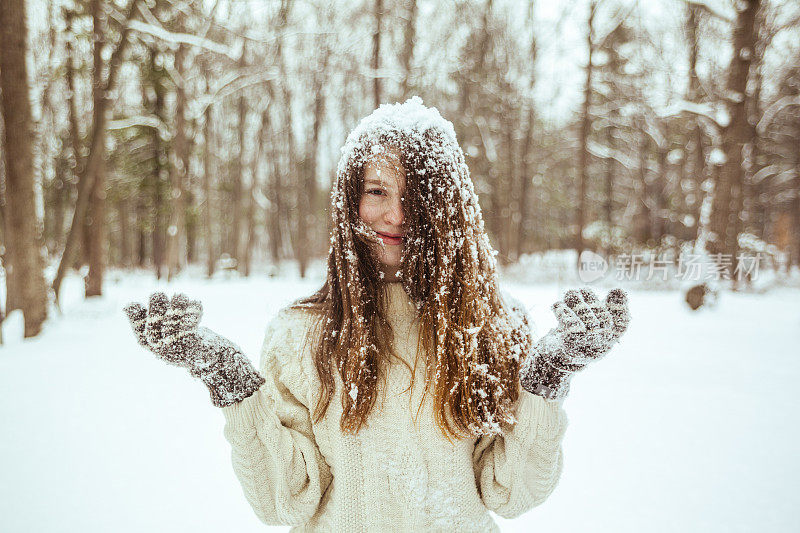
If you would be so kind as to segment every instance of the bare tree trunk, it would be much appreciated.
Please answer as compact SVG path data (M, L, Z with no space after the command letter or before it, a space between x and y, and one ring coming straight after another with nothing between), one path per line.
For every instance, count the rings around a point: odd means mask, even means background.
M764 211L763 204L769 202L762 202L760 198L761 183L755 183L755 176L765 165L765 156L757 125L763 115L762 102L763 76L763 60L765 52L772 38L769 34L766 18L768 9L764 8L757 11L754 31L755 39L753 58L750 68L750 80L748 84L748 89L752 88L751 95L748 99L746 109L750 140L750 164L742 166L744 171L742 222L744 231L752 233L763 240L763 224L761 215ZM748 274L746 281L749 285L753 279ZM738 266L738 259L733 263Z
M513 185L517 183L517 162L516 145L514 134L516 125L509 122L505 128L505 134L506 154L505 171L500 182L500 219L502 223L500 237L500 253L498 258L502 264L508 264L511 259L511 250L512 234L515 230L515 220L519 215L519 202L515 195L511 194Z
M280 199L278 206L281 210L278 214L274 230L280 232L281 224L285 225L285 235L290 236L288 241L281 239L282 244L291 246L290 252L294 258L299 259L299 267L301 278L305 275L305 264L302 260L304 237L300 234L301 220L305 213L300 211L299 202L300 187L296 180L289 180L285 183L280 175L281 169L276 167L279 190L278 195ZM281 86L284 129L286 133L286 168L288 173L299 167L297 156L298 152L292 115L292 91L289 83L282 81ZM277 40L276 56L282 80L287 80L286 58L284 56L282 37ZM288 5L286 10L281 12L279 16L278 28L284 28L288 15Z
M373 75L374 107L377 108L381 103L381 84L378 72L380 65L380 60L381 26L383 11L383 0L375 0L374 11L374 19L375 27L373 35L373 49L371 66Z
M652 233L657 245L660 244L667 231L666 223L665 210L666 205L665 192L667 181L667 175L666 160L667 152L664 146L656 146L657 154L657 179L654 184L653 199L654 208L652 212Z
M101 162L107 118L107 110L109 102L109 96L115 86L120 65L127 46L130 29L128 23L136 12L138 4L141 0L130 0L119 42L111 55L105 88L102 92L103 98L99 100L100 106L92 115L98 120L93 123L89 154L79 181L79 187L75 210L62 257L55 277L52 286L58 302L60 286L67 268L71 263L82 222L85 217L90 195L97 170Z
M233 249L232 255L236 261L238 271L244 273L242 243L243 211L242 206L243 200L243 177L245 166L245 136L247 112L247 102L243 93L240 93L237 104L238 114L238 142L239 148L234 175L232 207L233 220L231 240ZM246 65L245 60L245 49L243 45L241 56L239 60L239 68L244 69Z
M298 200L301 188L296 181L290 178L285 183L281 176L281 200L279 205L283 211L276 221L279 225L284 224L288 225L285 234L289 236L292 257L298 260L298 265L301 277L304 277L306 264L304 254L306 250L305 236L301 233L303 228L305 211L300 212ZM284 120L286 135L286 174L296 170L300 166L297 160L297 151L291 110L292 94L288 83L283 83L282 91L283 95ZM287 244L287 241L282 239L282 243ZM281 58L282 65L286 59ZM284 172L283 168L278 172Z
M212 208L213 203L211 182L212 174L212 139L211 134L212 106L208 105L205 110L204 115L203 138L204 142L203 163L203 188L204 194L203 217L203 226L204 238L206 245L206 263L207 275L209 278L213 276L215 269L215 261L214 232L213 234L214 222ZM206 89L208 93L208 84Z
M158 280L162 279L165 256L165 231L162 213L163 207L163 203L160 190L160 173L157 168L153 173L152 179L154 183L153 193L154 217L153 229L151 235L151 242L153 267ZM161 153L157 143L155 153Z
M309 216L307 218L310 229L309 234L312 245L308 248L312 253L317 250L315 238L318 234L316 230L319 226L318 213L319 204L317 178L318 156L320 140L320 133L324 119L325 109L325 101L324 88L327 82L326 78L327 58L319 77L314 103L314 118L312 128L311 142L309 149L305 188L308 195Z
M693 127L692 136L694 140L691 156L691 160L693 163L691 167L693 187L695 193L692 212L692 216L695 222L693 240L696 241L699 236L702 199L704 192L703 184L708 176L708 169L705 161L704 138L702 130L699 124L696 121Z
M6 188L5 183L6 179L5 172L5 158L4 145L0 141L0 268L5 269L5 241L7 237L5 225L6 217L6 211L5 207L7 202L5 195ZM3 120L0 120L0 140L4 139L4 125ZM0 107L0 114L2 111L2 107ZM2 307L2 303L0 303L0 310ZM3 89L0 86L0 91Z
M409 97L409 90L411 75L411 71L416 33L416 22L418 10L417 0L408 0L408 17L405 24L403 50L400 58L404 74L401 90L401 100L404 101Z
M267 216L270 247L270 253L272 261L277 264L282 259L283 237L280 227L280 222L282 218L284 197L281 169L278 163L277 154L277 148L273 145L272 154L273 152L271 174L267 186L267 196L269 200L269 204Z
M147 258L147 234L145 230L147 215L147 211L144 197L141 194L137 196L136 209L136 229L136 240L135 263L138 267L143 268L145 267Z
M120 248L119 259L119 263L126 268L131 266L132 260L131 245L132 241L131 237L130 216L130 207L131 199L123 197L117 201L118 214L120 225L120 240L119 244Z
M301 166L303 185L297 192L297 206L300 211L298 222L298 244L296 252L302 278L304 276L311 258L317 250L318 207L317 163L320 140L320 135L325 113L325 87L327 83L327 76L330 48L324 43L320 42L317 48L322 55L321 63L314 69L312 83L314 97L313 104L313 121L309 139L306 145L306 153Z
M53 208L43 210L43 241L45 245L46 263L49 258L52 250L56 250L57 244L54 229L54 217L58 217L58 207L60 198L62 170L59 166L63 150L56 151L56 147L52 148L45 132L56 130L54 115L55 115L52 88L57 81L54 72L54 55L58 51L57 42L58 31L54 22L54 0L47 0L47 7L48 45L46 80L40 96L40 119L38 123L34 122L35 136L38 143L37 151L40 155L38 176L48 176L49 167L53 167L53 178L48 184L44 179L42 184L37 186L43 193L43 204Z
M760 5L760 0L743 0L742 8L738 10L733 37L733 55L729 66L726 87L730 121L723 131L723 149L726 159L720 170L718 179L716 183L712 205L711 226L712 233L709 239L709 251L713 254L724 254L730 261L720 261L720 268L732 277L731 269L738 251L738 236L741 230L742 192L745 171L743 166L750 163L744 158L743 151L752 147L751 129L747 120L747 103L748 97L746 88L755 45L756 25L756 14Z
M98 164L92 189L91 204L91 210L87 218L89 233L89 241L88 258L89 270L85 279L85 297L102 295L102 284L108 256L108 247L106 213L106 191L107 185L105 160L101 160Z
M483 72L485 58L490 43L489 26L489 21L491 14L493 4L493 0L486 0L486 5L483 11L481 29L481 41L476 51L477 56L474 71L479 77ZM470 104L471 86L473 80L465 79L461 87L461 92L459 102L459 112L463 115L467 110Z
M64 14L67 25L66 53L67 52L65 72L68 90L67 96L69 125L70 145L73 153L74 165L72 169L72 179L70 179L70 190L76 194L70 196L79 197L80 183L81 178L84 174L85 159L82 147L82 139L80 131L76 99L76 92L73 43L71 38L74 34L72 23L76 15L72 10L65 10ZM70 266L74 268L79 268L88 261L89 235L85 218L80 221L80 240L75 242L73 254L74 260ZM90 208L87 204L87 213Z
M7 236L5 224L6 216L6 202L5 167L4 163L5 159L3 142L0 142L0 268L6 273L8 269L7 256L7 248L6 244ZM0 345L3 345L2 328L2 324L5 317L4 312L5 302L0 302ZM4 139L4 133L3 120L0 120L0 140ZM0 113L2 113L2 104L0 101ZM2 89L0 86L0 97Z
M584 249L583 231L585 224L586 211L587 207L586 199L588 183L588 160L589 156L588 147L588 140L591 124L590 110L592 93L593 60L594 44L593 40L594 26L594 20L596 9L596 1L590 1L586 37L588 52L588 60L585 69L584 96L581 113L581 124L579 136L579 196L576 217L577 227L575 239L578 267L580 263L580 256Z
M197 258L197 241L198 221L195 215L196 192L198 178L192 174L190 163L190 154L194 153L195 149L197 126L197 119L194 118L183 128L190 133L185 136L186 144L182 158L183 166L185 170L184 191L185 252L184 265L193 264Z
M171 193L169 197L170 209L167 236L167 278L170 282L181 270L186 263L185 222L185 184L188 171L188 155L184 113L186 98L184 81L186 46L179 44L174 56L176 79L175 135L170 157L170 169ZM183 14L178 14L178 30L183 32Z
M74 173L78 175L81 175L82 161L81 138L77 115L75 76L73 62L74 52L71 38L67 38L65 43L67 52L65 72L68 89L67 100L69 113L70 139L75 161ZM66 36L73 36L72 22L74 15L73 11L65 11L65 16L67 25Z
M65 140L62 135L62 145L61 152L55 165L55 178L53 186L52 207L52 245L49 253L55 254L57 250L61 249L63 242L65 217L67 205L69 204L69 187L70 185L68 165L68 158L66 146L63 142Z
M262 114L257 144L256 153L251 163L251 178L246 197L246 201L247 213L246 217L247 227L247 235L244 252L244 274L247 278L250 274L252 256L256 238L255 215L255 195L260 186L260 178L261 159L263 152L266 135L266 131L269 126L269 107L270 103Z
M652 211L649 203L651 196L647 178L648 172L648 150L649 146L647 134L645 131L645 122L643 118L637 119L638 125L637 130L639 137L639 141L637 149L638 159L638 167L640 191L636 199L637 207L633 230L634 237L638 244L643 244L648 245L648 241L652 238Z
M518 193L519 197L518 203L519 219L516 228L515 245L516 259L526 252L525 245L528 235L527 226L530 222L531 217L529 211L529 199L532 176L532 148L536 117L535 108L533 102L528 103L527 123L522 147L521 160L522 167L520 172Z
M6 312L21 308L24 318L24 337L32 337L40 333L48 311L47 285L44 277L42 230L35 206L35 182L32 150L34 139L26 56L27 25L24 0L3 0L0 4L0 88L2 92L2 109L4 126L5 208L5 260L7 293Z
M767 225L770 218L771 202L762 200L766 198L770 198L769 189L770 180L759 180L754 183L753 176L759 172L763 167L764 155L761 141L755 143L753 160L758 163L758 167L751 169L750 179L751 193L751 214L750 223L752 230L759 239L767 240ZM764 111L760 107L763 80L762 67L763 63L759 62L759 67L755 69L756 77L756 88L753 95L753 105L755 109L756 116L760 119ZM754 138L759 135L756 129L753 134ZM752 122L752 127L756 128L756 122Z
M527 103L527 121L522 148L518 195L518 220L514 244L517 260L525 251L525 243L527 239L527 227L530 218L528 204L528 199L532 176L532 147L536 121L536 113L535 104L532 100ZM532 93L536 83L535 69L538 55L538 46L536 38L534 10L536 2L529 0L529 21L532 27L530 48L529 52L531 72L529 82L529 88Z
M603 253L607 256L610 254L613 240L613 230L612 226L613 220L613 185L616 166L616 161L614 157L607 157L605 163L606 163L605 182L605 196L603 208L604 218L606 229L606 239L609 244L603 249ZM615 131L613 127L606 128L606 142L612 153L616 151L616 142L614 136Z
M696 241L699 235L700 221L700 210L702 203L701 195L704 194L702 185L708 175L705 159L703 133L697 117L692 117L692 125L690 151L689 157L691 178L693 184L694 198L691 214L695 222L692 240ZM698 23L698 7L688 2L686 6L687 13L686 24L689 49L689 83L687 99L692 102L698 102L700 98L700 82L697 70L697 64L699 52Z
M157 129L152 129L152 159L155 163L151 177L152 189L153 222L152 227L152 255L153 265L157 279L161 280L165 257L165 238L166 234L164 220L164 196L162 190L162 174L164 170L162 160L162 154L165 149L163 145ZM164 121L164 89L158 79L154 88L153 115ZM151 67L155 66L157 51L151 49L150 56Z
M285 237L291 243L292 237L288 234L284 235L281 230L281 223L288 214L286 207L286 199L280 162L280 153L276 134L270 144L271 171L266 186L266 194L269 206L266 215L270 245L270 253L272 261L277 264L283 257L282 251L286 248L285 243ZM278 37L276 41L275 56L283 79L285 79L285 68L282 49L283 39L282 34L287 24L288 18L292 5L290 0L282 0L277 17L276 30ZM278 92L272 83L267 82L267 90L270 101L274 101L278 96ZM291 128L291 115L290 104L287 100L283 105L284 113L284 122L288 116L289 121L287 127ZM291 159L293 146L289 147L289 156ZM278 131L273 128L274 133Z
M150 128L150 142L151 154L149 159L153 162L151 172L145 189L150 196L150 204L152 211L147 217L147 202L143 206L143 219L151 219L145 224L149 231L145 237L150 239L151 265L158 280L162 278L165 260L167 231L165 217L169 213L168 196L171 189L171 183L168 178L169 173L166 167L168 157L166 152L167 148L163 142L157 129ZM148 68L153 74L151 82L142 79L142 98L151 114L164 124L168 122L165 115L165 106L166 90L162 82L162 73L159 66L159 50L151 47L148 51ZM140 250L144 250L146 246L140 244Z
M795 198L791 205L795 231L794 232L794 251L792 255L794 256L794 261L790 259L786 266L788 272L791 268L791 265L794 264L800 267L800 172L796 171L794 179ZM795 168L800 170L800 139L796 139L797 146L794 151L795 161Z
M269 242L270 257L273 263L277 264L281 259L281 251L283 247L282 236L280 229L280 222L283 211L283 191L278 148L274 138L275 129L271 128L270 157L269 173L265 186L265 195L268 201L265 217ZM267 88L270 102L277 96L272 85L268 83ZM265 121L262 116L262 124L269 123L269 118Z
M88 216L85 221L87 233L89 271L85 279L85 297L102 295L102 283L106 257L106 240L105 236L106 228L105 218L106 178L105 151L104 141L96 148L99 152L99 158L94 175L88 209ZM103 0L92 0L90 6L93 25L93 64L92 79L93 109L95 113L93 120L95 124L100 123L96 113L102 109L101 100L105 99L103 83L103 67L104 63L102 55L106 37L105 32L105 18Z

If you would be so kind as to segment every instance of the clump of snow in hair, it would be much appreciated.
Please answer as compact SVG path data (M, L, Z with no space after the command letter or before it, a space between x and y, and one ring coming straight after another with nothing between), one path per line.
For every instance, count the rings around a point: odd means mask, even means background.
M368 116L363 118L359 123L350 133L341 149L341 156L337 171L340 175L346 168L347 162L351 160L358 147L362 147L366 143L370 145L369 152L373 154L381 153L387 148L380 143L381 137L398 131L404 133L411 138L417 138L420 144L423 144L423 134L430 129L436 129L445 134L446 140L452 149L459 149L453 124L442 117L438 110L434 107L426 107L419 96L413 96L403 103L389 104L382 104Z

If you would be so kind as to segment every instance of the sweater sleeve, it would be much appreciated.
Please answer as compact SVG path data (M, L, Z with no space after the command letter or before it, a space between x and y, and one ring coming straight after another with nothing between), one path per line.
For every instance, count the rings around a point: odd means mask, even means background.
M311 414L307 406L309 385L300 367L301 348L300 341L302 325L282 311L267 327L259 367L266 381L254 394L238 403L222 409L226 422L223 435L231 443L233 467L247 500L260 520L268 525L300 525L308 522L316 512L324 494L332 480L330 469L318 447L312 431Z
M559 480L563 465L562 441L567 425L567 418L561 401L550 401L521 390L516 414L517 424L498 435L481 437L477 440L473 455L476 483L484 505L490 510L505 518L515 518L543 502L554 490Z

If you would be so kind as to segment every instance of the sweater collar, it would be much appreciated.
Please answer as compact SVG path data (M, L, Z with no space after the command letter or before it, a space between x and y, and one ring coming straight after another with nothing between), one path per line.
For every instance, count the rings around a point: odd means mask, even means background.
M417 315L417 309L414 303L403 287L402 281L396 282L385 282L384 286L386 290L387 303L386 301L387 317L391 321L411 322Z

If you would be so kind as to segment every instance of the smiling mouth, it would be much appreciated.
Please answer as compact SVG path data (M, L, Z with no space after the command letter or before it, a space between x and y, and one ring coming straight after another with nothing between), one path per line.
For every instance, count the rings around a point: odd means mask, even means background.
M403 234L395 234L397 235L388 234L376 231L376 233L384 239L387 244L401 244L403 240L404 236Z

